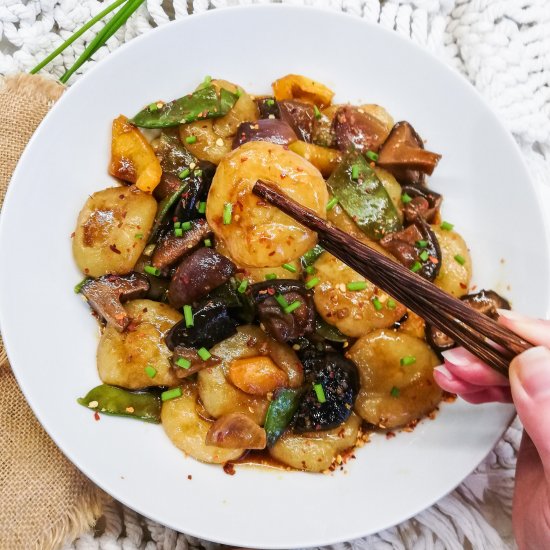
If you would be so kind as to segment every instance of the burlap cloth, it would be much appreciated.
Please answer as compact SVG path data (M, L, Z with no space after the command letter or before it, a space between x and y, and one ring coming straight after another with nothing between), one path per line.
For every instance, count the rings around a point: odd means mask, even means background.
M107 497L85 477L67 460L38 423L19 388L10 367L0 338L0 550L54 549L60 547L65 540L76 537L91 526L101 514L101 504ZM0 209L3 202L12 173L25 146L38 125L56 100L60 97L64 90L62 85L39 76L19 75L0 81Z

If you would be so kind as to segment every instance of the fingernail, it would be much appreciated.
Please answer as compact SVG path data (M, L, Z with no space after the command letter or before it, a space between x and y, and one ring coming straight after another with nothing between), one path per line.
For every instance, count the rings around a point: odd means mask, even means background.
M446 378L449 380L452 380L452 375L449 370L444 366L446 365L441 365L434 367L434 371L436 371L440 373Z
M539 345L524 352L513 360L512 365L512 369L517 378L527 394L534 399L538 399L550 395L550 350Z
M471 359L469 358L464 350L460 348L443 351L441 354L445 360L455 365L460 366L466 366L470 363Z
M508 319L515 321L523 321L529 319L528 317L524 315L512 310L502 309L497 309L497 313L501 316Z

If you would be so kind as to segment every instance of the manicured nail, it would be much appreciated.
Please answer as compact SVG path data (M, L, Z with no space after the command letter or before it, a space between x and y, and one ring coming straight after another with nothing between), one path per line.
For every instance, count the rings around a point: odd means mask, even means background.
M514 321L522 321L530 319L526 316L517 312L512 310L502 309L497 309L498 315Z
M434 371L436 371L440 373L446 378L449 380L453 379L452 375L445 365L441 365L434 367Z
M471 355L465 350L461 348L455 348L442 352L441 354L444 358L448 362L458 366L467 366L472 360Z
M529 349L514 359L512 368L524 390L532 399L538 399L550 396L550 350L544 347L540 346Z

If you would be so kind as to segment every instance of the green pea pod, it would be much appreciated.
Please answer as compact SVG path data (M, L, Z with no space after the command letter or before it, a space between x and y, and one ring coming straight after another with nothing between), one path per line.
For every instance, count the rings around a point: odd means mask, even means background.
M214 118L226 115L236 102L239 94L234 94L222 88L219 95L213 85L209 85L194 92L169 102L158 108L153 103L153 109L147 107L133 117L130 122L139 127L148 128L165 128L209 118Z
M327 323L320 317L317 317L315 330L316 334L329 341L334 342L342 343L347 342L349 338L340 331L334 326Z
M301 258L301 263L303 268L309 267L315 263L315 262L320 256L324 251L324 249L318 243L315 247L306 252Z
M273 446L286 429L298 407L300 399L303 393L303 389L293 389L283 388L276 391L268 409L264 426L267 437L267 447Z
M148 243L156 242L160 228L164 222L167 215L170 210L183 193L188 186L188 182L183 182L177 190L160 201L157 207L157 211L151 232Z
M353 151L346 156L327 181L327 186L343 208L368 237L374 240L379 240L386 234L400 230L402 226L397 211L386 190L364 156L360 153Z
M96 387L89 391L85 397L76 399L78 403L92 410L105 414L117 416L123 416L135 418L146 422L157 423L161 423L161 400L159 395L144 391L133 392L113 386L103 384Z

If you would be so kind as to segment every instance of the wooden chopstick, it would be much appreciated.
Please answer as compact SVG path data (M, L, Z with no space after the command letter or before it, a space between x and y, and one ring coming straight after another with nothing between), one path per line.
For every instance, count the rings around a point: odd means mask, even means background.
M496 370L507 376L509 363L514 356L532 347L530 343L489 317L478 312L460 300L448 294L430 282L320 218L311 210L297 203L268 182L258 180L253 189L254 193L266 200L300 223L318 234L319 242L325 249L451 338Z

